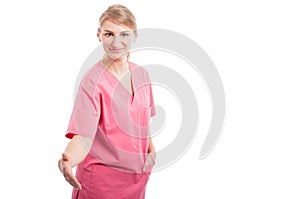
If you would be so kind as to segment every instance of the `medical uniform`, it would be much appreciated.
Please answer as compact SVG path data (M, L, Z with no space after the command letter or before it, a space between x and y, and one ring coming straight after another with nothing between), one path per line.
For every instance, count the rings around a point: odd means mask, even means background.
M128 62L131 76L132 89L132 93L109 71L99 61L85 74L79 87L73 110L66 135L66 137L71 138L75 135L80 135L89 138L93 140L91 149L86 158L77 166L76 173L76 177L82 186L81 190L73 190L72 198L87 199L143 199L145 196L145 189L152 167L145 172L142 171L148 150L149 142L149 127L150 117L155 115L151 83L147 71L134 63Z

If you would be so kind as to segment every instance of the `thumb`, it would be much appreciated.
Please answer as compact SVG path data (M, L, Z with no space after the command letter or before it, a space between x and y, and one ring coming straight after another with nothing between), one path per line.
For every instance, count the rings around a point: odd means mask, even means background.
M65 152L62 154L62 160L66 162L71 162L71 158L70 155Z

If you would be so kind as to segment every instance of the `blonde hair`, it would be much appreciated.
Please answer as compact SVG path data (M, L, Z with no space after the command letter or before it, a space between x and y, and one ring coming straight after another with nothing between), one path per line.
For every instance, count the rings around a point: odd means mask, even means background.
M128 8L124 6L119 4L115 4L108 7L99 18L99 25L100 27L103 25L104 21L109 20L113 22L114 23L126 26L133 30L136 37L137 35L137 28L135 16L132 13Z

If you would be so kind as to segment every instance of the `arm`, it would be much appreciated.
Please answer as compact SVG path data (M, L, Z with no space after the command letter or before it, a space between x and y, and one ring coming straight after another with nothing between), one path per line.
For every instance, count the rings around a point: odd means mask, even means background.
M74 104L72 113L67 131L66 137L72 138L66 148L64 153L62 154L62 158L59 160L58 165L60 170L63 174L66 180L73 186L78 189L82 188L80 184L75 177L72 172L72 168L77 165L85 159L90 150L93 139L96 133L101 113L101 94L99 84L99 74L92 71L86 73L82 79L78 89L77 96Z
M150 136L149 141L148 154L147 154L143 169L144 172L146 172L150 166L152 168L155 163L156 159L156 152L151 138Z
M151 155L154 160L154 164L155 163L156 155L156 151L152 141L152 140L151 136L149 139L149 143L148 154Z
M74 135L73 137L67 146L64 153L68 155L71 159L71 167L73 167L77 165L84 160L90 150L92 141L91 140L91 139L77 135Z
M82 161L84 160L90 150L92 141L88 138L83 137L75 134L67 146L64 153L63 152L62 157L58 162L58 166L60 170L64 176L66 180L67 181L73 186L78 189L82 189L80 184L74 175L73 176L72 168L77 165Z

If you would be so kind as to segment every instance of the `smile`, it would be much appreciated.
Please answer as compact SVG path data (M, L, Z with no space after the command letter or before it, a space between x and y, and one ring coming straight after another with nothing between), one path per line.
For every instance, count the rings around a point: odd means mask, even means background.
M115 53L122 52L126 49L124 48L112 48L114 49L109 49L110 51Z

